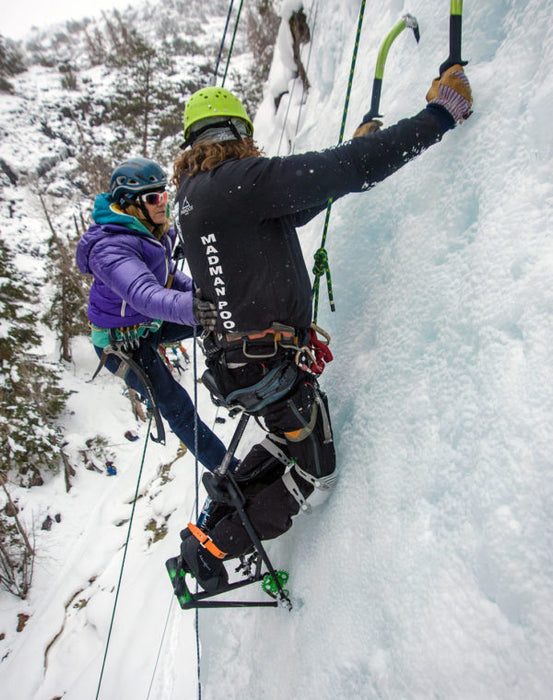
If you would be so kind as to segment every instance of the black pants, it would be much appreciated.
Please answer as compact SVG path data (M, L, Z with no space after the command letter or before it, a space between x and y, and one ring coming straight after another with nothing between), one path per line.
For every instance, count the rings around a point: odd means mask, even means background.
M262 444L255 445L241 463L235 476L247 499L245 510L261 540L278 537L292 526L292 517L298 513L303 499L309 498L317 484L330 484L335 470L335 453L326 399L313 376L299 369L295 384L287 395L254 414L262 418L268 431L280 449L297 464L288 471L282 462L267 451ZM237 514L231 512L216 524L210 534L217 546L231 556L238 556L251 548L251 542ZM267 366L259 363L248 363L237 369L226 369L219 359L217 366L210 365L218 387L224 396L237 389L255 384L267 372Z

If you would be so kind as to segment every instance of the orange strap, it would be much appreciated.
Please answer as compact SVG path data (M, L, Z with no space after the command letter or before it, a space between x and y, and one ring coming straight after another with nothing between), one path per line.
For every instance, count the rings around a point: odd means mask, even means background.
M211 554L220 559L223 559L226 555L226 553L221 551L215 544L210 537L194 524L188 523L188 528L192 534Z
M272 327L267 329L259 331L253 331L249 333L227 333L225 336L225 341L229 344L236 342L242 342L245 340L255 341L257 340L270 339L273 343L286 342L296 345L298 344L298 339L293 329L288 330L280 328L276 329Z

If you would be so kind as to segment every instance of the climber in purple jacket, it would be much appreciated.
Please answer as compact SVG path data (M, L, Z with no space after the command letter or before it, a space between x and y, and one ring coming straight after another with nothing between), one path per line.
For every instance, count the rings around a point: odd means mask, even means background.
M88 311L94 348L108 370L121 375L121 358L114 354L104 354L104 349L113 344L123 347L150 382L157 408L181 442L194 452L194 406L186 390L175 380L158 351L158 346L191 337L199 320L204 326L211 322L211 310L195 307L193 281L179 269L172 257L175 241L175 232L170 226L166 174L158 164L145 158L137 157L122 162L112 173L109 193L100 194L96 198L92 217L94 222L79 241L76 254L78 267L84 273L94 277L89 296ZM198 460L212 472L221 462L226 450L219 438L198 418ZM128 386L147 398L146 382L135 372L127 367L124 378Z

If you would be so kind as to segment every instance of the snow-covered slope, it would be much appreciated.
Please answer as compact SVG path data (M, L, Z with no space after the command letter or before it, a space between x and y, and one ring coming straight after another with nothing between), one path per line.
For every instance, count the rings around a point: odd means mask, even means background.
M346 198L333 206L327 243L337 307L331 315L322 294L318 322L331 333L335 358L322 379L330 399L341 481L330 500L267 548L276 566L290 570L294 610L212 610L198 613L203 699L210 699L496 698L550 698L553 685L553 575L552 556L553 327L551 222L553 211L551 115L553 108L553 29L550 0L503 0L495 3L465 3L463 51L475 98L473 117L428 152L370 192ZM36 491L34 516L39 523L48 512L63 516L48 532L38 530L35 584L25 604L0 593L0 685L7 700L66 698L85 700L96 696L144 442L126 443L121 434L130 427L145 435L145 427L133 425L127 403L107 376L86 385L95 364L85 340L77 344L69 386L78 390L69 403L68 440L78 443L92 426L112 441L119 472L116 477L80 469L70 492L65 494L62 477ZM197 696L196 617L173 602L163 562L178 551L179 532L194 511L194 462L188 454L171 465L165 485L159 467L175 458L178 445L171 439L166 449L149 443L100 694L100 698L191 698ZM415 14L422 29L418 48L407 31L395 41L387 62L381 104L385 125L415 113L447 52L448 3L441 0L381 3L368 0L345 136L349 136L368 107L378 44L404 12ZM358 0L330 0L305 9L312 20L312 46L303 48L311 88L301 112L294 152L331 146L338 138L359 6ZM285 151L290 133L295 138L301 88L295 85L283 140L280 131L288 108L285 95L275 118L271 113L272 90L288 68L275 66L255 128L268 154ZM321 239L321 216L301 234L308 264ZM150 545L150 520L166 524L167 536ZM200 412L209 422L216 412L200 386ZM22 633L15 633L18 612L31 615ZM215 427L228 440L234 422ZM192 391L191 371L182 379Z

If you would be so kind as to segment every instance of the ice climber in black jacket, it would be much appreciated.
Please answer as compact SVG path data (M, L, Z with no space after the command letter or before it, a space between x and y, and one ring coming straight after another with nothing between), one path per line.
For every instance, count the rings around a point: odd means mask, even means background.
M201 325L214 329L203 336L208 370L203 380L210 390L227 404L241 406L264 421L269 435L244 458L234 475L246 498L246 512L260 540L275 538L288 530L300 509L309 510L311 494L331 489L335 483L335 455L326 397L319 387L316 370L305 347L313 349L311 284L295 229L326 208L328 200L369 189L441 139L444 133L466 119L472 108L471 88L461 66L455 65L434 81L427 95L427 107L414 116L381 131L379 123L362 124L349 142L317 152L270 158L264 158L253 140L253 126L240 100L222 87L205 88L193 94L185 106L185 149L176 160L173 181L178 188L176 216L186 258L207 313ZM235 510L212 502L209 516L201 528L191 525L181 533L182 541L178 567L193 574L205 591L216 592L229 581L223 561L246 553L253 546ZM275 375L286 393L260 402L254 389L262 390Z

